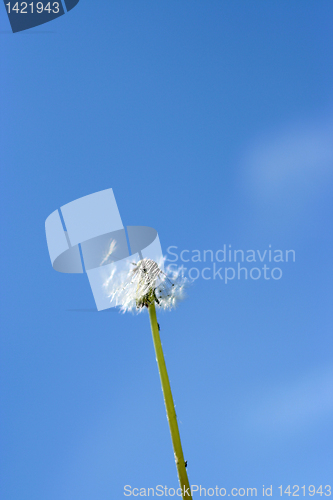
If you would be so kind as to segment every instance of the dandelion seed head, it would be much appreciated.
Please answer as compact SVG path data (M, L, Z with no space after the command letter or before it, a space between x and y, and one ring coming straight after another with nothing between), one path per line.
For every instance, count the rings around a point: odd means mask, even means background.
M163 265L163 261L159 264L153 260L144 258L136 263L132 263L133 267L123 274L120 286L112 286L113 276L109 276L104 285L108 289L110 300L120 307L122 312L133 311L140 312L153 303L158 307L167 310L176 307L179 301L185 298L185 289L189 284L187 279L177 272L165 273L161 268ZM118 278L117 283L120 283Z

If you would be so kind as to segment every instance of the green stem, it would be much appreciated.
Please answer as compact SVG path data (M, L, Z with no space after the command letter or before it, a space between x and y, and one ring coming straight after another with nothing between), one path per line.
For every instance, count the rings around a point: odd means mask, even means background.
M185 466L185 464L176 415L170 384L168 376L163 352L159 332L156 314L155 304L153 303L149 305L149 313L153 339L158 367L162 388L166 410L171 436L179 481L182 492L182 499L192 499L190 487Z

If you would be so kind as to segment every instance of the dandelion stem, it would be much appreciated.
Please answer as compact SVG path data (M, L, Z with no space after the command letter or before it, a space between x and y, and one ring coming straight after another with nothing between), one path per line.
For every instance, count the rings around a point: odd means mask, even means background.
M192 499L190 487L185 465L183 453L175 409L170 385L160 338L156 314L155 304L151 303L148 308L155 351L162 388L166 410L171 436L179 481L182 492L182 499Z

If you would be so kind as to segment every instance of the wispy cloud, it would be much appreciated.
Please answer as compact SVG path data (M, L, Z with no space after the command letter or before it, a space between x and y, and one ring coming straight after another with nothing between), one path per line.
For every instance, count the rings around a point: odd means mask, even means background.
M333 122L328 120L309 124L298 124L290 125L279 131L271 132L247 149L244 159L244 164L246 171L247 186L252 191L254 195L259 197L280 200L280 196L290 192L297 196L308 196L333 177Z
M308 431L310 428L333 415L333 368L326 368L317 372L308 374L299 379L289 382L285 385L272 389L269 395L266 394L259 399L257 401L248 413L248 423L254 432L274 435L276 437L296 431Z

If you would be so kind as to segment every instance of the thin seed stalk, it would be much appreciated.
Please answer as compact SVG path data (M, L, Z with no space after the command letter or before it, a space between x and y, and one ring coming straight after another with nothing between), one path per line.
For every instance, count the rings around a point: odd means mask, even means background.
M148 308L154 345L163 394L173 447L178 476L180 485L182 492L182 498L187 500L192 499L189 481L187 475L181 442L175 409L170 385L160 338L155 306L153 301Z

